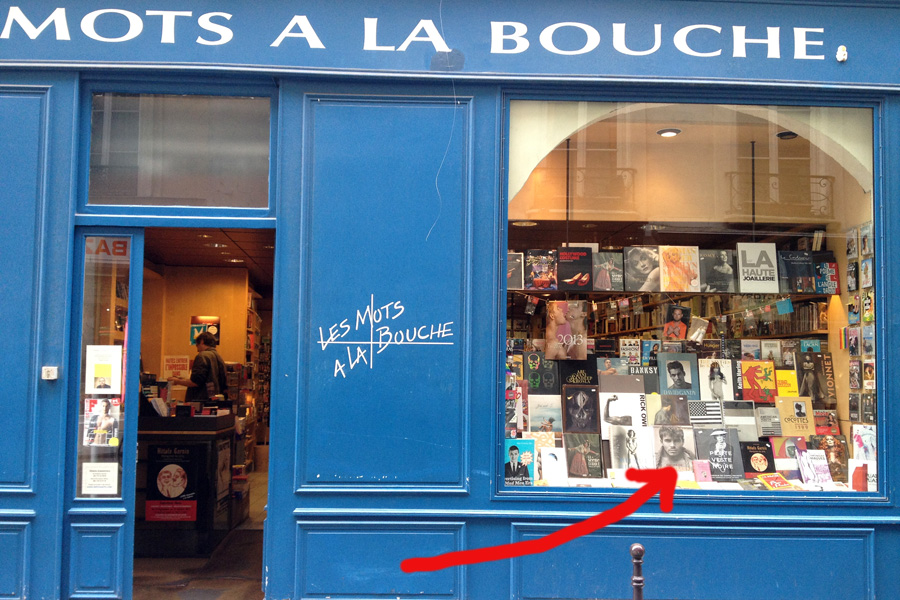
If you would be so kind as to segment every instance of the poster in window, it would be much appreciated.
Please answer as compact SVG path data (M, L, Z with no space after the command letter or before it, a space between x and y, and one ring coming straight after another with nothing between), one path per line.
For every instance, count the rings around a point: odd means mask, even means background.
M123 347L118 345L87 345L85 349L85 372L84 393L89 395L96 394L106 394L117 395L121 393Z
M151 445L148 449L148 460L145 513L147 521L197 521L198 486L205 456L202 447L194 445L172 445Z
M119 447L121 442L120 431L122 402L120 397L85 398L84 403L84 426L82 446Z

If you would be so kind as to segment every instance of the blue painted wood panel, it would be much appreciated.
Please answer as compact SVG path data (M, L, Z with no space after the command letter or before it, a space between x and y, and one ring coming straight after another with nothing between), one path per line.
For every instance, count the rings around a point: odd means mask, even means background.
M25 561L30 549L30 530L28 522L0 520L0 556L5 557L0 563L0 598L19 598L24 597L26 588L26 574L29 568Z
M123 571L122 566L124 547L124 526L120 524L79 524L71 526L71 551L69 585L69 597L111 597L116 598L123 597Z
M0 96L0 184L5 199L0 205L0 220L8 234L0 235L0 254L3 264L0 274L0 296L4 305L0 315L0 329L21 351L7 353L4 362L8 376L4 384L5 435L0 436L0 489L11 487L31 487L34 468L34 432L37 370L35 362L36 328L40 241L40 210L42 174L44 95L9 93Z
M738 527L646 527L613 526L605 528L602 533L583 537L541 554L515 559L512 569L511 598L525 600L553 600L567 598L631 598L631 543L640 542L646 549L643 566L645 599L736 600L793 600L797 598L828 598L832 600L861 600L874 598L874 530L866 528ZM558 529L554 526L520 524L512 526L515 541L536 539Z
M464 362L467 336L467 261L470 202L467 179L469 105L448 100L320 99L308 103L307 172L309 261L302 282L302 296L310 328L305 331L308 356L301 425L300 486L352 489L463 488L468 395Z
M464 597L464 571L456 568L428 573L405 574L400 571L400 562L408 557L411 549L429 554L450 552L460 550L465 526L460 523L431 523L351 522L321 523L299 522L297 535L298 583L296 598L393 598L404 597L452 599Z

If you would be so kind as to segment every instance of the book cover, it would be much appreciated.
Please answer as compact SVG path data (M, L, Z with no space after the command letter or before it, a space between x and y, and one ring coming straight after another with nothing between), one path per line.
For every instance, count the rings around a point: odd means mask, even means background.
M84 403L84 425L82 441L82 446L118 447L120 442L121 397L113 398L85 398Z
M764 473L775 473L775 465L773 449L770 442L762 440L754 442L740 442L741 454L744 470L745 477L752 478Z
M877 446L876 425L854 423L851 428L851 434L853 453L853 458L857 460L874 461L877 459Z
M871 355L875 353L875 328L874 324L864 324L861 329L862 350L862 354L867 355Z
M740 443L737 430L733 428L719 427L694 427L694 435L698 459L708 461L712 479L716 481L737 481L744 478L744 469L740 449Z
M719 338L712 338L706 337L701 343L698 355L699 358L721 359L725 358L723 341Z
M840 294L841 289L840 284L839 269L836 262L817 262L815 265L815 293L824 294Z
M799 349L799 340L795 339L785 339L780 340L781 346L781 351L782 365L786 368L796 368L796 355Z
M524 253L519 253L511 252L507 254L507 289L512 290L520 290L524 288Z
M547 395L529 394L528 400L529 408L529 430L533 432L562 432L562 407L561 396L557 395Z
M565 384L563 388L562 400L563 404L563 432L568 433L592 433L600 435L599 407L599 391L596 385L575 385Z
M700 400L700 385L696 355L692 353L673 353L661 352L658 357L660 394L667 395L684 395L687 399Z
M778 251L779 292L784 294L801 293L816 293L816 274L813 261L812 253L807 251Z
M873 240L873 232L872 221L860 225L859 230L859 256L863 257L872 255L874 251Z
M635 360L629 360L629 364L641 364L641 340L638 338L619 338L619 356L622 358L633 359Z
M757 361L762 360L761 341L758 339L741 339L741 359L744 360Z
M593 434L567 433L563 436L566 453L567 471L570 478L602 478L605 474L600 444L600 436Z
M773 403L777 392L774 363L766 361L741 360L741 370L743 393L743 399L752 401L756 403Z
M666 306L666 319L663 326L663 340L683 340L687 338L688 325L691 319L691 308L689 307L670 304Z
M874 278L874 258L867 258L860 261L859 274L859 289L870 288L873 286Z
M627 358L612 357L596 358L600 379L602 380L603 377L609 375L627 375L630 362Z
M601 393L599 398L601 410L601 439L609 440L609 430L612 425L634 428L649 426L647 406L644 394L620 393Z
M791 490L798 489L781 474L776 472L776 473L757 474L757 478L765 485L767 489L779 491L782 490Z
M753 293L774 294L779 293L779 283L777 265L777 251L774 243L737 243L738 267L738 288L741 294Z
M837 414L836 410L814 410L814 434L819 435L839 435L840 431Z
M725 401L723 404L723 423L726 428L731 427L735 428L738 432L739 441L757 441L759 437L754 404L752 401Z
M809 436L807 445L809 449L817 449L824 452L831 475L832 481L848 483L848 468L849 450L846 439L843 435L813 435Z
M859 407L861 420L866 423L875 424L877 415L876 397L874 392L870 393L864 393L860 395Z
M847 263L846 272L846 288L848 292L856 292L859 288L859 264L855 260Z
M877 469L877 462L873 461L862 461L851 458L848 462L850 471L850 486L855 491L863 492L870 491L877 491L877 476L872 481L869 474L870 468L874 467Z
M610 459L612 468L619 469L636 468L641 469L654 468L654 450L653 439L654 431L652 427L633 427L613 425L609 429Z
M684 346L684 342L679 340L667 340L662 342L661 352L672 353L679 353L684 352L685 348Z
M627 375L609 375L603 376L600 380L600 391L603 393L619 393L640 394L645 393L645 387L644 378L641 374ZM636 369L641 367L632 367Z
M860 318L861 322L866 323L873 322L875 317L875 303L874 294L872 289L867 289L862 292L861 303Z
M641 340L641 361L642 365L647 366L653 365L654 367L657 363L657 356L660 350L660 340Z
M833 367L830 353L824 353L804 352L800 357L800 362L798 371L799 395L811 398L814 409L827 409L836 407L837 400Z
M699 251L697 246L664 246L659 246L661 291L666 292L701 292L699 258Z
M540 465L540 477L548 486L555 487L567 487L568 472L566 458L566 454L564 448L550 447L542 447L539 449Z
M741 360L741 339L725 339L723 346L724 358L734 360Z
M711 473L710 461L706 460L696 459L693 462L693 468L695 481L700 482L711 482L713 481Z
M861 346L861 328L858 326L848 326L846 329L846 343L848 352L851 357L856 357L860 356Z
M558 362L553 360L546 360L543 352L534 351L524 353L524 376L529 385L529 389L533 394L556 395L561 395L560 376Z
M705 341L705 337L709 329L709 321L692 315L687 333L687 342L695 344L700 344Z
M777 339L764 339L760 341L761 359L774 362L776 367L783 366L783 363L781 353L781 340Z
M778 407L767 405L759 405L755 407L757 422L758 437L782 436L781 422Z
M815 424L812 406L808 397L787 397L777 396L774 402L778 410L782 430L781 436L806 437L815 434Z
M632 246L624 248L624 283L625 291L634 292L660 292L660 270L658 249L654 246Z
M591 247L559 247L557 251L557 273L558 289L562 291L592 291L592 274L593 264Z
M584 300L571 300L569 301L551 301L547 303L546 324L544 338L544 351L546 358L554 360L585 360L587 356L588 336L587 325L590 312L588 302Z
M804 450L798 449L798 461L800 469L801 478L805 484L812 484L816 486L826 486L832 483L833 481L827 459L824 451L816 449L811 448Z
M629 375L638 376L642 378L643 382L643 390L645 394L659 394L659 381L658 368L656 365L650 366L637 366L629 365L628 369ZM603 389L602 384L600 389Z
M769 438L773 451L776 471L782 474L788 479L801 479L798 460L799 456L798 451L807 449L806 440L802 437L774 436Z
M701 277L701 291L708 293L732 293L736 292L735 285L734 254L733 250L699 250L699 262Z
M700 400L721 402L735 399L732 361L727 359L711 359L699 358L698 365L700 384Z
M654 394L645 396L647 407L647 413L651 420L653 425L670 425L687 426L691 424L688 408L688 401L686 397L682 395L664 395Z
M848 261L856 259L859 255L858 248L858 244L859 232L858 228L854 227L846 231L846 257Z
M525 252L524 289L533 290L557 290L557 267L556 250L534 249L530 249Z
M572 360L558 361L557 364L562 385L590 385L597 386L599 382L598 372L596 359L589 359L585 360Z
M593 340L594 344L594 354L598 357L616 357L618 353L616 339L606 339L600 338Z
M848 385L850 389L855 390L862 389L862 361L858 359L850 359L848 362Z
M818 339L800 339L800 352L821 352L821 341Z
M623 252L615 252L603 251L593 253L592 257L593 271L593 289L596 291L624 291Z
M863 389L868 390L872 390L876 389L876 368L874 359L865 359L863 362Z
M696 450L693 429L689 427L667 425L653 426L654 432L655 469L671 466L678 471L693 472L693 461L696 457Z
M688 400L688 409L691 425L695 426L704 425L722 425L722 405L721 401L713 400Z
M860 393L848 393L848 417L850 421L857 421L861 420L860 403Z
M799 396L799 390L796 372L794 369L783 368L775 370L777 396L788 396L792 397Z
M505 439L507 459L504 468L504 485L509 486L534 486L534 467L535 449L534 440L516 439Z

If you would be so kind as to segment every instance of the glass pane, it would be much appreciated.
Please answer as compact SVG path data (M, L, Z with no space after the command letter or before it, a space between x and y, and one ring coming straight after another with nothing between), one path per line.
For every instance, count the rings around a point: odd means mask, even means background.
M625 469L675 465L688 487L704 489L876 491L876 397L875 246L873 222L873 115L871 109L834 107L515 101L510 107L506 431L507 486L602 487L628 485Z
M94 95L92 100L89 205L210 206L215 207L266 208L268 204L270 102L268 98L200 96L137 95L103 93Z
M75 409L79 415L78 464L77 493L79 497L121 497L121 466L124 424L125 370L130 248L131 239L126 237L86 237L85 242L84 293L80 392Z

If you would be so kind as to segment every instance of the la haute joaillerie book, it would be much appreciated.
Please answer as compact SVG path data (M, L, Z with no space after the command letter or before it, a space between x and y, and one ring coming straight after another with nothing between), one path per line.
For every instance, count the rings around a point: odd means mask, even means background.
M774 243L737 243L738 263L738 284L740 293L764 293L777 294L780 290L777 265L777 251Z

